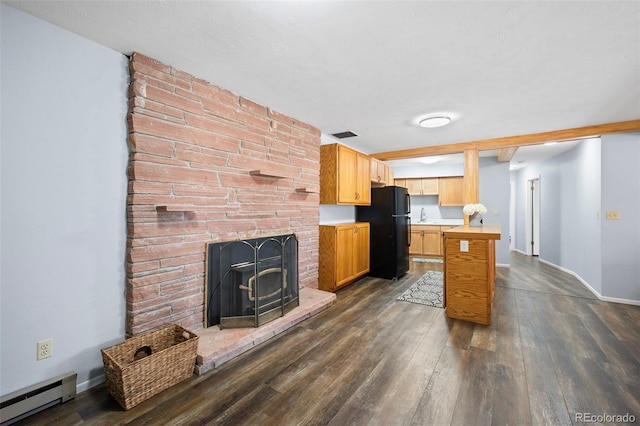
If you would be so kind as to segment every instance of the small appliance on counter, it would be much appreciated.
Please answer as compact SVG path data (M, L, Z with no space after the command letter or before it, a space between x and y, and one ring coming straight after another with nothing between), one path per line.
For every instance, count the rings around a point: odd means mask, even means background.
M370 276L396 280L403 276L409 270L409 250L411 234L410 203L410 197L406 188L397 186L387 186L376 188L371 188L371 206L358 206L356 212L357 222L370 222Z

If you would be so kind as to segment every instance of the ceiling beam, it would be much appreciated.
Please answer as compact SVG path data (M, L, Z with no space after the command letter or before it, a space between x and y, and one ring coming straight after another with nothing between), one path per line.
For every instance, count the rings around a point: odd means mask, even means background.
M440 155L461 153L468 149L489 150L540 144L545 142L554 141L561 142L590 137L594 137L606 134L640 131L640 119L621 122L612 123L568 129L504 137L452 144L432 146L376 153L369 155L380 160L393 160L420 157L434 155Z
M510 162L516 152L518 148L519 147L509 147L505 148L502 148L498 150L498 154L497 159L498 162Z

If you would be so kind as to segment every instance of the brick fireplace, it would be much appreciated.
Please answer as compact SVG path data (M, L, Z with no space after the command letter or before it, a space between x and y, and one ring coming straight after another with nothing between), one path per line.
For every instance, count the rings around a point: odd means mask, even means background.
M204 323L205 257L207 243L294 233L298 238L300 288L317 288L318 250L320 130L311 126L136 52L130 59L130 88L128 117L130 150L128 200L127 204L128 230L126 305L126 331L131 336L166 323L176 323L193 330L201 329Z

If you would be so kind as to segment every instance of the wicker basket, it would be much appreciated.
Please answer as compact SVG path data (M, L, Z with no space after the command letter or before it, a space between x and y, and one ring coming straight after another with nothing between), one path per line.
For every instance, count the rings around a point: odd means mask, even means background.
M190 331L176 324L169 324L130 338L121 343L102 350L102 354L107 385L109 392L125 410L129 409L162 391L193 375L197 353L198 336ZM134 355L138 349L145 346L150 346L152 354L134 361Z

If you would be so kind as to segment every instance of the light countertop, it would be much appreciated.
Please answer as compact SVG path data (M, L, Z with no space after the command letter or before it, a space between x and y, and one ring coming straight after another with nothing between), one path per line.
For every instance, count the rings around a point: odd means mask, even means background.
M446 237L470 239L487 239L500 240L501 234L500 225L496 224L487 224L477 227L464 225L444 231L444 236Z
M464 224L464 219L428 219L425 221L412 221L412 225L431 225L456 226L460 226Z

